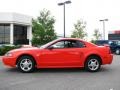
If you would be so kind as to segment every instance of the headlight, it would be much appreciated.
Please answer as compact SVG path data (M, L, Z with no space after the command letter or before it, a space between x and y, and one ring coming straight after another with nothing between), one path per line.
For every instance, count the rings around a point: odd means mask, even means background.
M11 52L7 52L5 55L5 56L9 57L13 56Z

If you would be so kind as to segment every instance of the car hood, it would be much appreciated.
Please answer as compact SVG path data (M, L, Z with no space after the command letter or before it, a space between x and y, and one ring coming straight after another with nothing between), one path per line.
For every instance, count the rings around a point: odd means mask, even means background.
M39 50L41 49L36 47L33 47L29 48L22 48L14 49L8 52L13 52L24 51L28 51L35 50Z

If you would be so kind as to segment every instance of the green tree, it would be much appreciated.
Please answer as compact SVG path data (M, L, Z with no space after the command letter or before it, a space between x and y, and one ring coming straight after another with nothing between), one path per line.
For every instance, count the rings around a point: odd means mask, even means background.
M93 37L94 35L95 40L99 40L101 36L100 31L99 33L99 29L95 29L94 32Z
M42 45L51 41L57 38L57 36L55 32L54 27L55 20L53 16L51 16L50 11L45 9L44 9L40 12L40 16L37 17L37 19L33 19L32 23L33 27L32 26L33 30L33 36L32 41L33 45Z
M74 29L72 33L71 37L75 38L79 38L84 39L87 35L87 33L85 31L86 26L86 22L84 22L80 20L79 19L75 25L74 23Z
M93 39L92 38L90 42L95 44L96 42L97 41Z

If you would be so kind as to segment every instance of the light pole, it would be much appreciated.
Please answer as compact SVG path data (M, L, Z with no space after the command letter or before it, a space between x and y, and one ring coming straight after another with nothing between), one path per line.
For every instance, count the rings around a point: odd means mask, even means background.
M105 21L108 21L108 19L103 19L98 21L103 22L103 38L105 41Z
M63 19L64 23L63 21L64 27L64 39L65 37L65 4L70 4L72 2L70 1L66 1L64 2L58 3L59 6L62 6L62 4L64 8L63 9L63 15L64 19L63 17L64 21Z

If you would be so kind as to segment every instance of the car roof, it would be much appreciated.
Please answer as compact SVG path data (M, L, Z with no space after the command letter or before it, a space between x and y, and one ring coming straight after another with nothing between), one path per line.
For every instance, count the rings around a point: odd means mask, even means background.
M82 39L78 38L60 38L56 40L77 40L84 41Z

